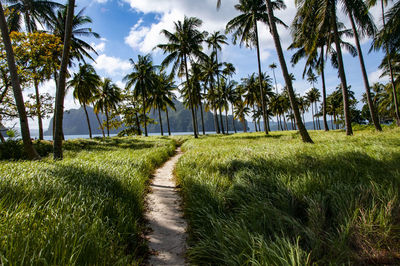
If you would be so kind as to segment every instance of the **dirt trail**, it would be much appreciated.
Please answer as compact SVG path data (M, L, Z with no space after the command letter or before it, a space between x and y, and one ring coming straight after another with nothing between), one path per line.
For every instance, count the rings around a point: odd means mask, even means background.
M149 262L150 265L185 265L185 261L184 257L186 248L186 223L184 219L180 204L181 200L177 191L175 183L173 180L173 171L178 159L183 155L179 147L176 151L176 155L171 158L160 168L156 172L151 185L152 191L147 198L149 210L146 216L149 222L152 231L149 235L149 247L152 252Z

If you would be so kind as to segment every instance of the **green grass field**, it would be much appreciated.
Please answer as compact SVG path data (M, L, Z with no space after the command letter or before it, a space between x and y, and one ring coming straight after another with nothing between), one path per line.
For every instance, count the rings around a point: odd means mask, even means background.
M116 265L139 264L142 260L142 256L147 250L142 234L145 225L143 220L144 200L149 178L153 170L174 153L175 143L171 139L152 137L148 138L115 138L104 140L83 140L67 141L65 145L65 160L55 163L50 156L40 161L0 161L0 265L74 265Z
M310 132L315 144L303 144L295 132L273 132L268 136L258 133L202 137L198 140L189 140L183 144L185 154L179 161L176 172L185 202L184 210L189 223L190 247L188 254L189 261L196 265L214 264L222 265L304 265L316 263L320 265L337 264L400 264L400 129L386 129L382 134L366 129L357 131L353 137L346 137L344 132Z

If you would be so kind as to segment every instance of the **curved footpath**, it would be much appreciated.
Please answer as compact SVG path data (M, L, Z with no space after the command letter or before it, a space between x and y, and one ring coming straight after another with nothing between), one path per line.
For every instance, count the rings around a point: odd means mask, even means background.
M176 155L172 157L160 168L156 172L152 181L151 187L152 191L147 195L147 201L148 211L145 217L148 219L151 232L149 235L149 247L152 254L149 261L149 265L185 265L186 237L186 223L183 217L183 213L181 209L181 200L176 188L176 185L173 179L173 170L178 160L182 155L180 148L177 148Z

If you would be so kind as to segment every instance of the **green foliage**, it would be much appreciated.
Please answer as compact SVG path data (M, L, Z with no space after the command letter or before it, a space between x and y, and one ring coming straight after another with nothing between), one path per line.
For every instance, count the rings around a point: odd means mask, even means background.
M14 139L14 135L10 134L9 139L5 142L0 144L0 160L22 160L29 159L24 149L22 141ZM33 144L35 148L41 157L47 156L52 150L52 143L48 141L34 141ZM14 131L9 131L6 133L13 132Z
M220 137L210 136L185 142L182 147L186 152L178 163L176 172L185 202L184 210L189 222L189 261L196 265L215 264L224 265L306 265L315 263L320 265L337 264L369 264L382 263L397 264L400 244L400 147L399 129L384 129L383 133L372 133L368 130L357 131L355 137L349 138L338 132L312 132L316 145L302 144L295 133L272 132L270 136L259 134L238 134Z
M172 140L157 138L111 138L103 139L66 141L65 146L64 160L55 162L49 157L39 161L0 162L1 181L0 190L0 264L67 265L135 265L141 263L146 247L142 235L144 227L143 213L144 209L144 198L149 178L154 169L167 159L173 153L175 146Z

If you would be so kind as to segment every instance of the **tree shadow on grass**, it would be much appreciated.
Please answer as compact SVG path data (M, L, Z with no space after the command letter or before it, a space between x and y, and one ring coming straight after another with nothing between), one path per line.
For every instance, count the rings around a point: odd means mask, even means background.
M343 254L343 250L352 250L360 255L365 253L358 253L361 247L352 241L341 228L345 228L352 219L357 209L372 211L376 208L386 209L386 205L394 198L399 198L400 177L400 153L391 154L390 158L379 160L361 152L345 152L343 153L319 157L300 153L280 159L266 159L260 156L253 157L249 160L236 159L216 165L215 170L232 181L232 186L216 197L215 187L207 185L204 181L195 179L191 181L189 194L201 194L200 196L186 195L194 198L193 203L190 207L190 215L199 221L193 228L211 228L216 221L224 223L236 223L240 221L241 226L250 232L263 235L265 239L274 239L279 237L290 236L294 242L297 236L301 236L301 245L303 249L313 252L313 260L317 261L322 259L326 262L333 261L343 262L353 258L345 256L342 261L338 256ZM398 251L397 242L390 242L380 238L379 234L374 236L376 241L388 245L382 249ZM400 226L395 212L400 211L400 207L395 205L391 220L395 228ZM205 214L195 208L206 210L213 218L200 218ZM387 252L388 257L382 258L396 263L400 261L390 257L391 252ZM333 244L339 237L344 237L344 242ZM391 195L387 192L387 188L395 188ZM361 235L365 240L364 244L370 242L365 235ZM371 248L377 248L376 244L371 244ZM200 232L199 236L204 238L204 233ZM400 235L396 235L393 239L399 239ZM398 200L391 204L399 205ZM350 235L357 232L350 231Z

